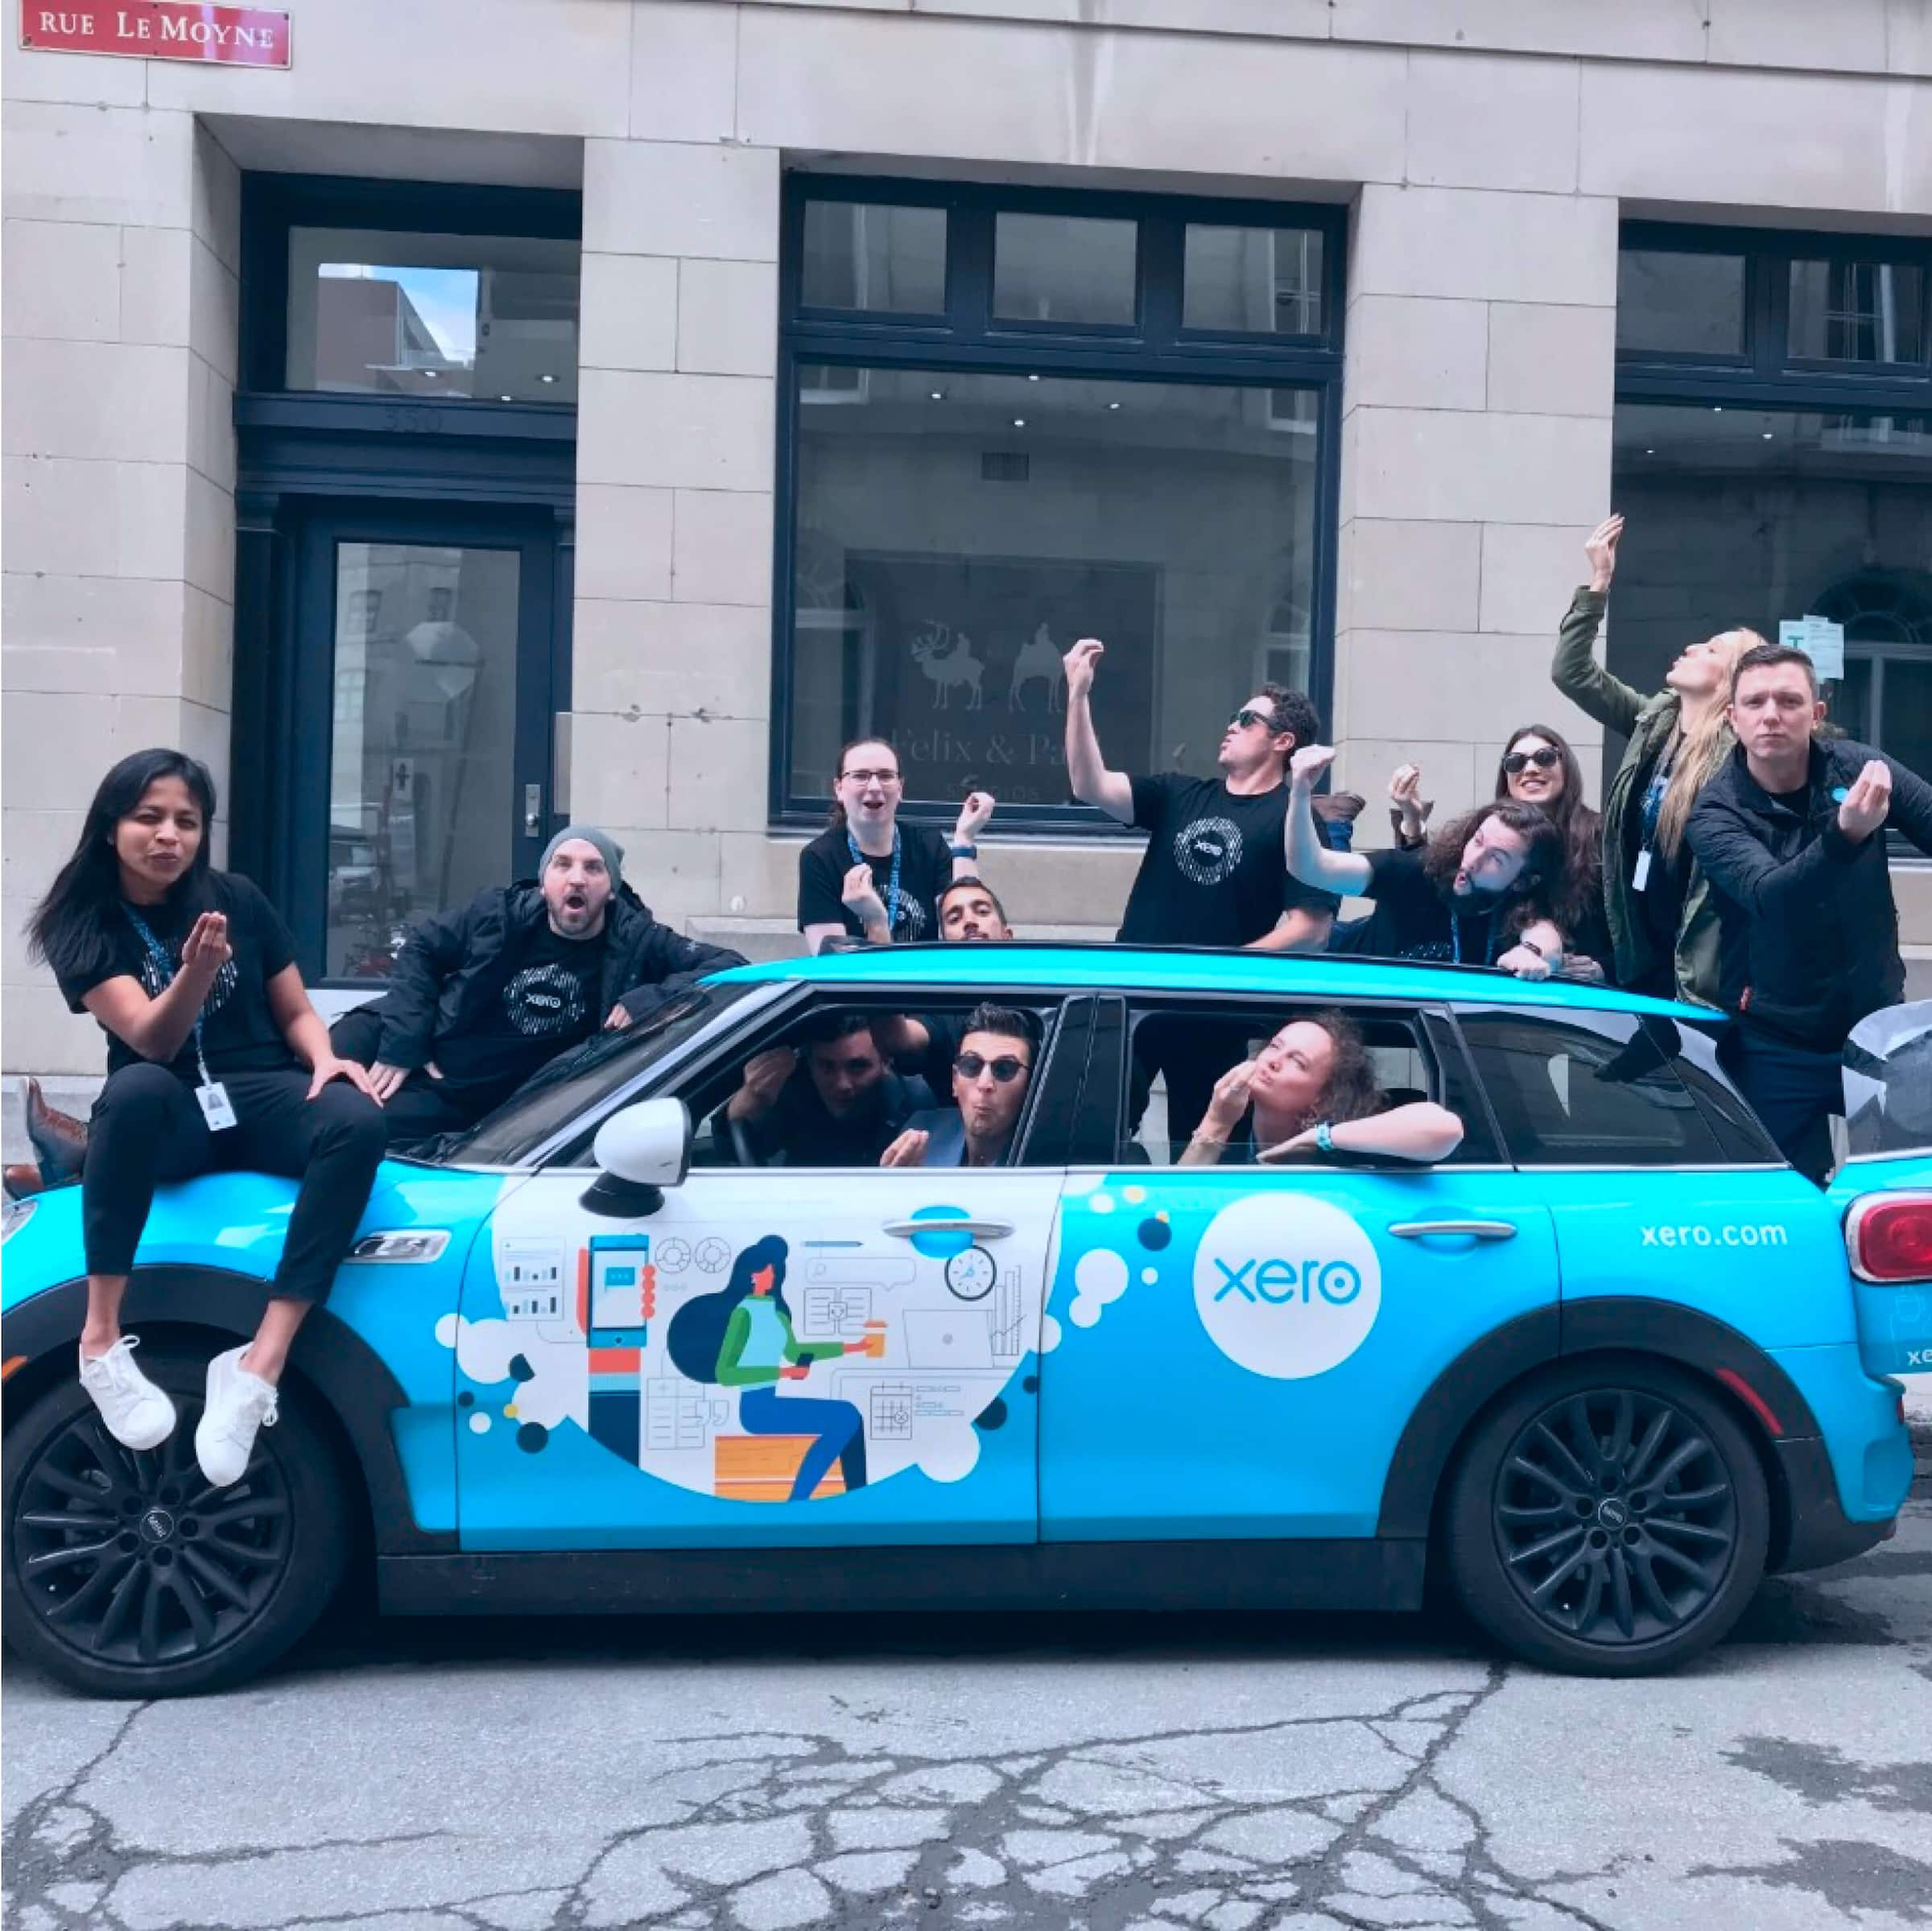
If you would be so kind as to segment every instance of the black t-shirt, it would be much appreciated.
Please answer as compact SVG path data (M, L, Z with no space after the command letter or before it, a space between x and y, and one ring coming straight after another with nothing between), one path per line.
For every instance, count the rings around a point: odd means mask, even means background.
M751 1142L767 1163L819 1166L873 1167L913 1112L931 1107L935 1098L923 1080L888 1071L862 1104L842 1118L835 1117L822 1100L807 1065L800 1064L787 1080L771 1111L749 1124ZM721 1108L714 1127L715 1134L729 1144L729 1124Z
M938 938L937 896L952 880L952 860L946 840L930 827L901 826L900 902L891 935L895 944ZM800 851L797 924L801 931L811 924L840 923L853 937L863 937L863 925L842 902L844 878L854 862L847 828L843 823L830 827ZM891 856L865 854L880 900L890 910Z
M1484 897L1469 910L1451 916L1451 902L1429 879L1424 869L1422 849L1377 851L1367 855L1371 879L1363 895L1373 898L1375 906L1359 951L1377 957L1453 961L1474 965L1491 964L1515 942L1505 927L1509 904Z
M1200 779L1170 773L1133 778L1133 824L1150 832L1148 846L1129 895L1117 938L1125 943L1246 946L1274 930L1285 910L1333 914L1339 901L1302 884L1286 870L1283 827L1290 793L1286 783L1255 795L1235 795L1220 779Z
M179 968L180 949L202 909L225 914L232 955L213 980L202 1008L202 1041L209 1072L217 1080L230 1073L283 1070L299 1065L270 1011L267 982L292 963L293 943L284 922L265 896L246 877L210 871L200 897L194 881L184 881L159 905L137 907L120 903L107 908L102 950L88 970L59 980L70 1010L83 1011L85 995L111 977L134 976L151 997L159 997ZM142 1056L108 1030L108 1072L142 1062ZM192 1034L170 1069L191 1085L200 1081ZM157 964L130 913L137 913L166 951L171 970Z
M608 925L592 938L573 939L556 935L546 918L519 942L513 940L501 994L486 1006L482 1023L469 1032L439 1041L434 1058L450 1090L498 1089L506 1095L557 1054L581 1042L601 1027L605 1015L600 1007L609 937Z

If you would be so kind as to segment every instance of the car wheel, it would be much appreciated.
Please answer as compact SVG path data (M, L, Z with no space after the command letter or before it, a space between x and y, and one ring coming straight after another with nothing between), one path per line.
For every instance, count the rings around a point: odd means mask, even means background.
M1765 1571L1770 1508L1765 1475L1750 1442L1723 1400L1689 1376L1659 1364L1627 1361L1560 1365L1534 1377L1505 1397L1476 1427L1452 1475L1445 1524L1447 1560L1460 1599L1476 1622L1503 1647L1524 1660L1567 1673L1606 1676L1649 1673L1678 1665L1719 1641L1743 1611Z
M203 1407L205 1360L148 1354L142 1369L175 1400L179 1417L171 1437L155 1450L131 1451L114 1441L76 1380L65 1380L42 1396L6 1434L3 1494L6 1550L0 1579L6 1637L18 1651L69 1685L89 1694L138 1698L216 1690L243 1681L279 1658L313 1624L340 1584L349 1540L337 1459L304 1409L312 1397L292 1387L283 1394L278 1424L262 1430L244 1479L229 1488L212 1489L196 1464L192 1433Z

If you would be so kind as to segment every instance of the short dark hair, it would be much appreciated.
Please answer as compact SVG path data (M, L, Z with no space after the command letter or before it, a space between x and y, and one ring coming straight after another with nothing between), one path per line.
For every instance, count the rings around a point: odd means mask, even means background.
M944 908L947 899L956 891L971 889L981 892L990 900L1003 923L1010 924L1002 903L989 885L976 876L968 875L954 878L938 894L935 906L942 933L943 930Z
M1816 697L1818 684L1815 663L1806 653L1792 646L1766 642L1752 646L1739 655L1733 667L1730 689L1734 698L1739 680L1748 669L1771 667L1788 663L1798 665L1804 670L1810 688Z
M977 1032L992 1033L1025 1040L1031 1050L1037 1053L1039 1042L1039 1026L1033 1015L1019 1009L984 1001L968 1014L960 1038Z
M808 1021L800 1034L801 1042L808 1050L820 1045L836 1043L862 1030L869 1031L873 1015L861 1010L844 1009L815 1015Z
M1323 741L1320 716L1307 694L1275 682L1261 685L1259 694L1267 699L1270 708L1269 724L1272 734L1293 732L1297 749Z

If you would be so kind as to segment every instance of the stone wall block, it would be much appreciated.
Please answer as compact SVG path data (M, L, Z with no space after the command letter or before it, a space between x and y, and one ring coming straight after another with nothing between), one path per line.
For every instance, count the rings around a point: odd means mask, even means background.
M779 156L774 147L594 140L584 144L584 241L587 251L775 262L778 251Z
M580 481L577 485L576 589L580 600L667 599L671 595L674 493L667 489ZM582 639L573 643L573 655L581 662Z
M579 822L658 828L666 825L669 742L667 720L661 716L632 716L573 711L568 726L569 816Z
M93 462L173 463L181 461L188 444L191 390L188 350L116 343L14 338L5 344L4 446L7 456L57 457Z
M1414 51L1409 56L1405 178L1412 184L1568 193L1577 187L1579 69L1574 61L1462 52Z
M1488 524L1482 530L1482 584L1479 628L1484 631L1522 634L1545 632L1554 650L1557 633L1576 587L1587 580L1588 568L1582 547L1596 521L1580 521L1571 526Z
M0 275L3 275L3 291L0 291L0 324L6 336L112 341L120 334L120 230L111 225L8 219L0 241Z
M737 8L716 5L714 0L637 0L632 9L629 129L633 138L706 142L730 139L734 133L738 22Z
M1355 474L1343 476L1344 505L1352 514L1402 520L1575 523L1596 521L1608 489L1612 427L1608 419L1365 408L1353 411Z
M1481 301L1549 302L1615 307L1618 204L1601 192L1582 196L1518 194L1478 189L1388 187L1370 184L1359 197L1350 273L1350 299L1372 294L1449 296Z
M90 462L37 456L4 459L5 526L10 555L59 576L177 578L181 575L186 534L188 469L180 463Z
M1483 410L1488 383L1489 322L1487 307L1476 301L1365 295L1351 303L1347 317L1345 399L1348 408L1366 403L1420 408Z
M679 262L668 258L586 252L581 258L580 363L583 369L670 370L676 365Z
M0 188L7 216L56 221L188 228L192 221L192 118L187 113L10 101L0 140ZM95 66L130 67L133 63L96 60Z
M1358 517L1352 521L1348 571L1348 627L1389 630L1471 630L1478 627L1482 530L1474 522L1388 521Z
M744 604L767 612L771 604L775 497L766 491L680 490L675 495L671 595L677 600L716 604Z
M757 490L770 486L774 458L775 383L772 379L585 369L581 374L577 474L580 482L642 485L658 487Z
M677 299L676 367L683 371L768 377L776 364L778 322L778 276L775 264L691 259L682 263Z
M767 819L767 766L770 728L761 719L708 718L675 715L670 720L669 823L679 827L749 830L763 827Z
M1612 413L1615 378L1615 311L1600 307L1496 303L1488 307L1488 408L1499 411L1608 418Z
M762 720L769 716L770 683L770 625L766 613L751 607L662 602L605 602L580 597L576 602L573 658L573 703L580 710L678 714Z

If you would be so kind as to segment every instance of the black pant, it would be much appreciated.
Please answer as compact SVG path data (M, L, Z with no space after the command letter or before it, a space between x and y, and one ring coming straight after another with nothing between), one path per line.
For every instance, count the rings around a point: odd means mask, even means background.
M1832 1166L1830 1118L1844 1112L1842 1054L1823 1054L1799 1047L1740 1020L1732 1029L1726 1043L1726 1060L1736 1083L1769 1135L1795 1168L1823 1187Z
M346 1081L332 1081L312 1102L306 1097L311 1075L300 1070L228 1074L223 1081L238 1124L218 1133L209 1131L192 1087L164 1066L145 1063L124 1067L109 1076L93 1112L83 1178L84 1239L89 1274L128 1274L158 1182L184 1179L211 1171L252 1170L299 1179L300 1184L271 1291L277 1297L319 1302L325 1298L366 1206L386 1145L379 1108Z
M1156 1072L1165 1076L1167 1128L1172 1156L1177 1161L1200 1123L1220 1077L1246 1058L1252 1029L1246 1021L1205 1020L1157 1014L1143 1020L1135 1031L1131 1124L1137 1128Z
M420 1068L413 1071L382 1108L387 1141L391 1146L423 1141L448 1133L466 1130L507 1097L514 1085L500 1091L465 1088L453 1091ZM343 1015L331 1029L331 1045L338 1056L369 1067L378 1062L381 1019L374 1006L365 1006Z

